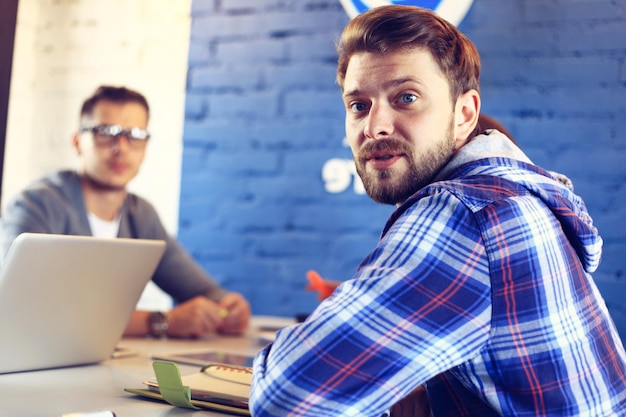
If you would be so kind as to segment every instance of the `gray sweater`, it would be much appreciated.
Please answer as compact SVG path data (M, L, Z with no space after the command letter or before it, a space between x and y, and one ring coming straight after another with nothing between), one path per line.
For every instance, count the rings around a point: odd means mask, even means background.
M75 171L61 171L33 183L9 202L0 219L0 254L3 259L10 245L16 236L24 232L76 235L92 235L88 219L79 176ZM167 241L166 250L152 278L153 282L172 297L177 302L182 302L198 295L203 295L218 302L226 293L191 257L175 239L168 235L153 206L146 200L134 194L129 193L122 207L118 237L149 239L159 239Z

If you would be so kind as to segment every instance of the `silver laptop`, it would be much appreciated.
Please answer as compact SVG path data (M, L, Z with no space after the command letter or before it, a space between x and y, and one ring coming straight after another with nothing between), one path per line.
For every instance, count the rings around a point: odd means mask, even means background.
M110 357L126 326L146 284L150 279L160 260L165 248L163 240L109 239L81 236L23 233L14 240L0 269L0 373L34 370L96 363Z

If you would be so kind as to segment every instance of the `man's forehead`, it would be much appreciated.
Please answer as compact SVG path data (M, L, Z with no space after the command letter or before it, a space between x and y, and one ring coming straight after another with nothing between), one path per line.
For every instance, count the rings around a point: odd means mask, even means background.
M428 85L435 81L449 83L430 53L420 48L413 48L409 50L400 50L384 53L360 52L353 55L349 60L343 85L343 95L349 95L368 86L379 88L392 87L406 83L413 83L417 85Z
M148 113L144 106L139 103L131 101L127 102L115 102L106 100L102 100L95 104L92 114L83 116L83 119L113 124L128 125L132 127L146 127L148 120Z

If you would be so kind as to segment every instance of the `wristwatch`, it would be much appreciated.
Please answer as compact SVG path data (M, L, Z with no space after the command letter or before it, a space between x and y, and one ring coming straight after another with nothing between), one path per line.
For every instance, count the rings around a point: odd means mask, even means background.
M148 322L150 334L155 337L164 337L166 334L169 327L167 316L165 313L158 311L154 312L151 312L148 318Z

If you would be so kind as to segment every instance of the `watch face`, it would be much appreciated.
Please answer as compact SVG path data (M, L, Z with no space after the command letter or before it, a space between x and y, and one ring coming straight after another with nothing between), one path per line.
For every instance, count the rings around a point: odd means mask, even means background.
M168 324L167 317L164 313L160 312L152 312L149 317L149 324L150 330L152 335L160 337L165 335L168 329Z

